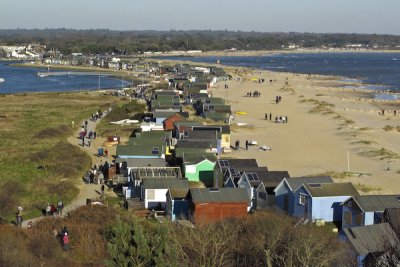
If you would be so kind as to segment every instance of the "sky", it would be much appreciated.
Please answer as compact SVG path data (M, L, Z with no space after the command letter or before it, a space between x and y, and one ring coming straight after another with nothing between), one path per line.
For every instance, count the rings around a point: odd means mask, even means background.
M28 29L39 28L103 29L124 30L218 30L272 32L302 32L325 33L371 33L400 35L400 0L294 0L157 0L52 0L1 0L0 9L0 29L10 29L23 28Z

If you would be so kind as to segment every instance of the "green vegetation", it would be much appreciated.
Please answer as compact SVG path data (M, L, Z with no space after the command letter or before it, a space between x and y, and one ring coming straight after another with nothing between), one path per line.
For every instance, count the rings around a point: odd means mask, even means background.
M283 33L269 33L257 32L200 30L182 31L173 30L167 31L115 31L103 29L93 30L53 29L37 30L33 29L27 30L17 29L15 30L0 30L0 43L7 45L18 45L30 43L40 43L45 45L50 49L56 49L64 54L69 54L73 52L80 52L94 54L102 53L127 54L146 51L196 50L208 51L229 49L234 47L240 50L261 50L280 49L294 43L302 47L344 47L350 43L359 43L369 47L377 45L381 47L394 48L400 43L400 37L393 35L359 34L353 34Z
M105 96L94 93L39 93L37 94L13 95L3 95L0 110L0 194L0 218L11 220L17 206L23 206L25 210L25 218L36 216L40 214L40 210L48 202L56 203L60 198L66 203L75 197L78 192L75 184L87 168L91 166L91 158L76 146L67 143L67 137L77 130L82 120L89 117L95 111L112 105L116 99L109 96ZM73 128L72 121L76 122Z
M111 112L98 124L96 130L99 136L105 137L110 136L116 134L122 137L129 137L136 126L132 125L115 125L109 123L120 120L129 119L142 120L143 114L145 110L145 104L140 104L135 101L131 101L130 103L128 99L125 99L119 103L114 105Z

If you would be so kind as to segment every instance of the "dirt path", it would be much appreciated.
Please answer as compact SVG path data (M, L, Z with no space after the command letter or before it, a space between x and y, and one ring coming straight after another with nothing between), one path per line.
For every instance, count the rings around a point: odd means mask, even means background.
M81 128L85 121L81 121L83 122L79 122L79 129L75 132L73 136L68 137L67 140L70 144L79 146L81 150L85 151L91 157L92 161L92 165L96 165L98 166L106 161L111 162L112 159L111 156L105 157L100 158L96 156L99 147L103 145L104 140L101 138L92 139L89 147L86 139L85 141L85 146L82 146L82 142L80 138L78 138ZM82 206L86 205L86 200L89 198L95 198L99 197L101 189L101 184L86 184L81 180L78 185L79 193L77 197L65 206L63 212L63 216L76 209ZM88 118L87 132L95 131L97 124L102 120L93 121ZM34 223L46 217L43 216L23 221L22 227L27 227L29 222ZM113 194L115 193L105 190L106 195ZM103 118L108 114L105 110L103 113Z

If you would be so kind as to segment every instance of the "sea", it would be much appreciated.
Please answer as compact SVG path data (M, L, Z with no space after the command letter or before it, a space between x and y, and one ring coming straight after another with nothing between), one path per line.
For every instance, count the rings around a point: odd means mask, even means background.
M4 78L4 82L0 82L0 94L11 94L31 92L63 92L72 91L95 90L101 89L120 88L131 86L131 81L118 79L106 74L89 73L72 71L69 74L41 77L37 77L37 72L47 72L48 68L41 68L19 67L12 66L14 62L0 62L0 78ZM51 70L50 68L50 72L60 72L60 74L65 73L65 71Z
M389 100L400 99L400 53L338 53L304 53L270 54L262 56L229 56L219 57L215 56L203 57L167 57L162 59L167 59L196 62L215 63L219 62L224 65L243 67L249 67L274 71L307 74L314 74L338 76L345 83L345 87L376 90L375 98ZM130 81L121 80L108 75L98 75L91 73L80 73L80 75L65 75L41 77L37 77L37 72L46 72L48 69L15 67L9 62L0 62L0 78L4 78L5 82L0 83L0 94L32 92L75 91L86 90L91 90L127 87L131 85Z
M268 70L272 71L308 74L330 75L337 76L344 82L355 82L354 85L348 85L347 87L352 88L369 89L376 90L375 98L389 100L400 99L400 53L358 53L303 53L273 54L262 56L229 56L219 57L215 56L205 57L170 57L169 59L197 62L214 63L220 62L220 64L241 67L248 67Z

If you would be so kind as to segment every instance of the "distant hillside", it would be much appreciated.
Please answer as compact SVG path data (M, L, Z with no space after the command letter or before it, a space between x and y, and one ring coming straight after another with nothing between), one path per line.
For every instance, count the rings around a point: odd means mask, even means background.
M400 49L400 36L392 35L362 34L351 34L295 33L273 33L230 31L144 31L113 31L104 29L90 30L56 29L33 30L17 29L15 30L0 30L0 45L17 45L33 43L45 44L50 49L57 49L63 53L81 52L91 54L99 53L130 54L149 51L196 50L208 51L215 50L224 50L234 48L238 50L269 50L287 48L297 48L301 47L308 48L357 48L380 49Z

